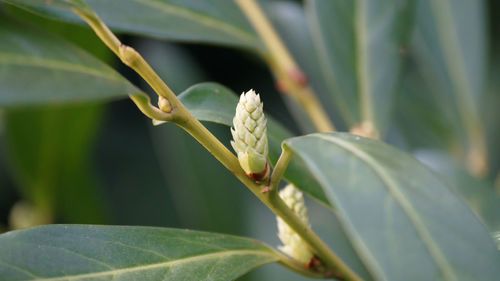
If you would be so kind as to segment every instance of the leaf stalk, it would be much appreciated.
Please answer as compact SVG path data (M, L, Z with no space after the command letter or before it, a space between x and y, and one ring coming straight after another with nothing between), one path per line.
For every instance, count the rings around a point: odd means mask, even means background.
M287 147L283 147L282 152L275 166L271 175L269 187L270 192L271 191L276 190L278 186L280 181L284 174L293 154Z

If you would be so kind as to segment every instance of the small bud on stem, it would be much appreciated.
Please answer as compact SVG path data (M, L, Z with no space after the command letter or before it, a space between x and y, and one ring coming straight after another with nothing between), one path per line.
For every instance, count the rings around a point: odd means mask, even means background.
M163 112L170 113L172 110L172 108L169 101L165 98L163 96L159 96L158 99L158 105L159 109L163 111Z

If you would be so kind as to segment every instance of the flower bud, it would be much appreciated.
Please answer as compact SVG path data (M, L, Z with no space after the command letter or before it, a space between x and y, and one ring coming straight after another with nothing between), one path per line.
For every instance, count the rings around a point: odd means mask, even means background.
M232 127L231 131L233 138L231 144L236 153L241 166L248 175L255 180L262 181L269 177L269 165L267 161L268 149L268 144L266 130L266 119L263 112L263 105L258 94L252 89L247 92L242 94L236 109L236 113L233 119L234 130Z
M278 247L280 250L289 256L304 264L308 263L314 255L309 248L305 241L284 221L279 217L277 217L278 237L284 245ZM307 211L304 201L302 192L297 189L293 185L289 184L283 189L279 193L280 196L287 205L289 207L294 211L302 221L308 224Z

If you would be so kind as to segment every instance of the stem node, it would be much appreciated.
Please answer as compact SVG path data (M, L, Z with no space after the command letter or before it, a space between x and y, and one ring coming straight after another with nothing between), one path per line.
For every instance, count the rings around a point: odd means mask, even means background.
M119 53L119 57L125 65L126 65L132 68L136 67L138 65L140 54L133 48L129 46L121 43L118 49Z
M269 189L273 191L277 189L278 186L280 181L284 174L293 154L287 147L283 146L281 155L280 156L275 166L271 175L270 180Z
M173 114L175 112L171 110L170 112L165 112L156 107L151 104L149 97L143 94L137 94L135 95L129 95L130 99L134 102L141 112L148 117L154 120L165 121L171 121L173 118Z
M307 78L307 77L303 71L300 68L296 67L297 68L293 68L288 71L288 74L291 79L297 86L302 87L306 87L308 83Z
M265 193L269 192L270 191L270 187L269 186L265 186L260 192L264 194Z

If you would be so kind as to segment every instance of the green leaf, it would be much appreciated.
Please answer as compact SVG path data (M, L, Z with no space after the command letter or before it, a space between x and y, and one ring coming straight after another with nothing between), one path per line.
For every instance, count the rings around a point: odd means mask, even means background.
M105 218L103 202L92 168L90 156L102 116L102 106L98 104L21 108L6 110L4 117L5 135L5 142L11 170L24 197L28 199L36 206L47 210L55 218L61 219L66 222L91 223L105 223Z
M343 133L325 133L287 139L284 144L292 149L307 165L311 172L320 183L328 199L337 209L343 227L358 253L375 280L495 280L500 273L500 253L496 248L487 230L462 200L421 163L407 154L382 142Z
M495 191L494 184L485 179L481 179L474 177L468 173L465 167L460 167L450 158L440 151L424 150L420 150L415 153L416 158L423 162L441 175L447 182L452 189L460 195L474 212L485 224L489 228L490 232L500 231L500 195Z
M474 1L446 1L420 0L418 5L416 29L412 43L412 52L414 53L419 70L432 90L444 118L452 120L454 134L462 141L462 147L467 150L474 149L480 150L484 145L484 137L483 126L479 115L482 105L482 98L485 88L486 67L487 59L487 13L484 0Z
M433 88L427 85L412 63L411 67L407 67L401 82L400 91L396 100L394 123L402 137L404 145L409 148L404 150L409 151L423 147L428 147L449 150L452 154L452 148L460 146L459 141L454 133L454 128L457 124L448 116L442 113L447 110L436 101L436 94Z
M53 103L81 102L95 100L108 100L112 98L122 97L140 91L132 85L111 68L85 52L60 38L52 36L41 31L2 20L0 22L0 36L2 40L0 47L0 106L7 107Z
M228 126L232 126L232 120L234 116L238 99L232 91L222 85L214 83L202 83L193 86L184 91L179 97L181 101L191 112L198 120L213 122ZM284 176L288 181L299 187L309 195L328 205L329 205L323 192L314 178L305 168L304 163L297 161L289 165ZM268 125L269 158L272 164L275 164L281 153L281 142L293 135L268 115L267 115Z
M45 17L38 15L16 6L0 4L3 8L3 13L13 21L36 27L61 38L81 48L107 64L115 64L118 60L114 53L110 52L107 46L103 44L100 40L96 40L96 36L93 30L83 25L73 24Z
M382 134L387 129L394 95L401 69L402 61L401 48L405 45L412 26L413 12L413 0L396 1L374 0L357 0L353 1L331 0L307 0L306 5L306 11L309 18L311 31L316 49L321 58L320 62L324 77L342 115L348 125L353 126L362 121L371 121Z
M51 5L56 8L75 8L82 7L85 5L82 1L84 0L49 0L51 1L43 0L1 0L3 1L12 4L22 6L26 5L27 6L40 7L44 7L50 4Z
M193 86L187 89L178 96L181 101L197 119L212 122L229 126L232 126L232 121L235 114L235 111L238 100L236 94L224 86L216 83L208 82L206 83L201 83Z
M366 267L362 262L363 258L357 254L345 230L343 229L341 220L337 212L333 212L329 209L319 204L314 204L311 199L310 201L306 201L310 220L313 230L317 232L339 257L365 281L373 280L373 279Z
M85 2L98 14L103 21L113 29L124 32L157 38L195 42L202 42L240 47L256 50L262 50L261 42L239 9L233 1L223 0L202 1L194 0L112 0L105 1L98 0L86 0ZM80 21L77 16L66 10L60 8L61 0L55 2L56 6L52 6L54 1L41 0L37 1L1 0L44 15L71 21Z
M194 231L163 228L115 226L51 225L10 232L0 236L0 275L5 280L108 280L112 279L123 280L233 280L256 267L279 259L276 253L264 244L254 240L226 235Z

